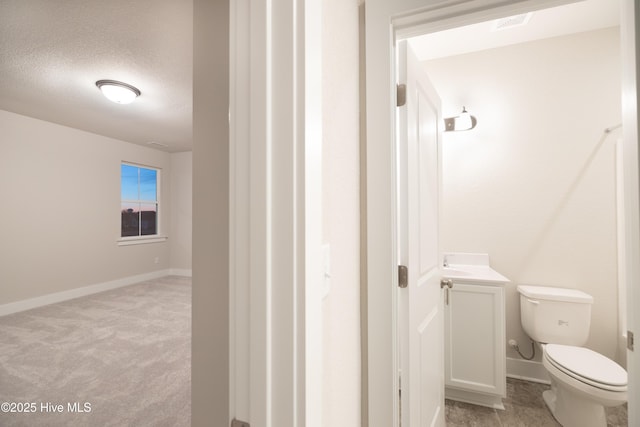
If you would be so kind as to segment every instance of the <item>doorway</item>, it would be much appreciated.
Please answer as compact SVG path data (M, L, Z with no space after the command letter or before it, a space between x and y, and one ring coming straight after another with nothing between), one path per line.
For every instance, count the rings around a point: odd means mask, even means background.
M393 425L397 425L398 404L381 403L384 388L390 391L397 388L393 378L381 378L373 373L385 366L393 370L396 362L392 353L385 353L379 343L396 343L395 316L393 307L397 299L395 286L390 292L383 290L384 283L377 284L378 278L393 277L395 262L385 268L379 266L376 261L388 260L393 258L384 247L390 239L373 230L385 230L384 224L389 224L392 219L392 214L373 210L391 205L394 189L392 174L388 167L382 164L382 150L376 150L375 145L380 143L375 135L386 135L395 133L388 112L390 94L373 88L378 84L395 82L392 70L385 71L379 67L384 62L389 63L394 51L393 45L389 43L389 50L374 54L368 49L367 86L368 145L367 162L368 170L376 170L369 174L377 185L378 195L370 195L368 202L369 237L368 256L369 296L369 331L375 331L375 336L370 332L368 353L369 383L368 410L370 425ZM410 14L403 12L416 9L410 0L396 5L367 4L367 44L372 45L374 40L378 42L391 41L383 37L384 19L391 18L396 38L403 38L517 14L555 5L570 3L566 1L544 2L522 1L515 5L495 2L489 5L471 1L464 6L445 5L424 7L423 12ZM635 105L631 113L623 113L633 121L627 121L629 132L636 132ZM635 145L635 134L625 134L624 138L628 145ZM383 176L389 178L389 188L379 188ZM391 307L378 300L386 294L392 302ZM637 230L633 224L630 233L637 239ZM381 327L384 321L391 323L391 329ZM627 193L637 193L637 189L627 189ZM630 168L637 173L637 162ZM375 70L372 64L378 64Z
M612 278L617 277L616 236L616 176L619 166L613 161L621 131L619 27L619 8L616 3L593 0L518 15L411 38L407 42L421 59L421 66L443 102L444 117L457 115L464 107L477 117L479 126L469 131L443 132L441 145L443 186L440 231L443 253L460 252L489 253L492 267L513 280L506 287L506 330L508 339L514 339L528 350L530 341L520 326L518 284L531 284L579 289L594 296L590 339L586 346L623 365L626 353L618 350L625 339L618 329L618 285ZM499 339L499 352L506 348L508 376L532 381L549 382L537 351L534 362L524 361L507 343L507 339ZM567 20L584 26L573 28Z
M624 338L618 332L616 221L616 174L620 168L615 162L617 141L622 136L620 91L619 8L616 3L595 0L518 15L531 18L528 24L493 30L502 20L495 20L410 39L415 51L428 57L421 64L443 101L443 110L455 116L464 106L479 119L477 127L470 131L443 133L443 213L441 223L443 252L488 252L493 266L513 281L507 288L507 336L528 349L529 340L520 327L516 284L535 284L579 289L593 296L591 338L587 346L624 365L624 354L617 349ZM456 48L455 41L468 38L478 40L487 35L497 42L520 41L516 43L456 54L429 55L435 45ZM571 32L565 34L536 32L537 24L551 31L550 21ZM562 26L566 15L586 26L573 29ZM507 352L514 369L522 365L516 352L508 347ZM528 377L536 374L523 368L513 374ZM528 34L536 34L536 40L522 40Z

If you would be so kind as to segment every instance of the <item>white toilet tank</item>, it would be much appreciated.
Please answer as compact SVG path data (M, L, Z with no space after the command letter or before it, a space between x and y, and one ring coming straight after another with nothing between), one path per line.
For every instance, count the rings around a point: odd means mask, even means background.
M584 345L588 338L590 329L591 309L594 297L579 290L550 287L520 285L516 288L520 294L521 322L524 330L534 341L542 343L549 343L579 346Z

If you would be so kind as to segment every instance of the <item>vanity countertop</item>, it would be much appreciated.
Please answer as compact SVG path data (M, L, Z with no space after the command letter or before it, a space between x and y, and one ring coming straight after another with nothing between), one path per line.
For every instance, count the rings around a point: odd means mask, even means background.
M468 282L503 284L510 283L509 279L491 268L489 264L489 258L487 254L448 253L444 257L442 272L444 278Z
M447 267L443 267L442 271L443 277L450 279L459 280L478 282L488 282L502 284L510 283L510 280L488 266L469 265L461 264L451 264Z

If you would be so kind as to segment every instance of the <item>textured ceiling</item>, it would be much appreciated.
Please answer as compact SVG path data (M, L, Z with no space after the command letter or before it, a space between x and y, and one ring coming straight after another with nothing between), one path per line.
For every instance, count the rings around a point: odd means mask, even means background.
M0 109L151 147L173 152L191 150L192 143L192 0L0 0ZM114 104L103 97L94 83L101 79L119 80L140 88L141 95L134 103L127 105ZM166 144L167 148L149 145L151 141Z
M191 150L192 144L192 0L0 0L0 109L171 152ZM493 34L521 43L514 34L538 31L531 39L554 36L546 31L556 28L567 33L613 25L618 13L610 0L589 0L575 5L562 17L534 17L528 26ZM424 60L444 46L444 52L435 55L458 54L465 50L477 50L493 47L486 34L472 33L479 29L471 27L437 33L415 41L414 47ZM134 103L127 105L114 104L103 97L94 84L101 79L119 80L137 87L143 93ZM480 46L470 42L483 39L485 44ZM148 145L151 141L168 146ZM575 12L588 7L586 14ZM574 28L578 23L584 27Z

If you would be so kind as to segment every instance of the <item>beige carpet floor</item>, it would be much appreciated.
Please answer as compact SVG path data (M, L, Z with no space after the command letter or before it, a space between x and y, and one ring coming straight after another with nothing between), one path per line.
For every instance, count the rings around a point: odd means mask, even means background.
M159 279L6 316L0 318L0 426L189 426L191 406L191 278L165 277Z

